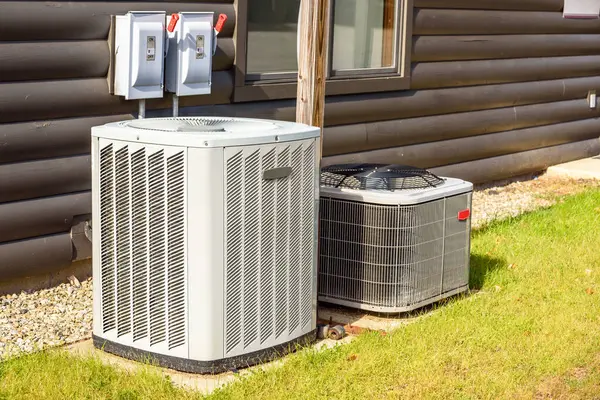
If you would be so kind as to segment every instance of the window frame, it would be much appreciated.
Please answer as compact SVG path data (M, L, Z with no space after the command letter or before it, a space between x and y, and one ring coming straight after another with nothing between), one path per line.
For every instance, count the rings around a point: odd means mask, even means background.
M329 24L326 36L328 47L326 58L326 95L337 95L395 91L410 89L412 37L412 28L414 0L396 0L397 4L395 20L398 27L395 48L395 67L384 67L376 69L362 69L333 71L331 63L333 51L332 41L333 31L333 1L329 0L328 17ZM297 73L274 72L259 74L246 74L247 60L248 14L248 4L250 0L237 0L238 6L238 19L236 27L235 84L233 96L233 102L242 102L296 98L296 81ZM262 77L267 75L269 79L250 80L249 77Z

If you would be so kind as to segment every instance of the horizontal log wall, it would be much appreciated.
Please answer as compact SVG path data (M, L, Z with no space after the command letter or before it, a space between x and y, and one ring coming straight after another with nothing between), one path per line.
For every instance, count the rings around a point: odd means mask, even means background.
M399 92L377 93L332 97L327 99L325 107L325 126L343 125L455 113L541 103L579 99L584 101L579 103L583 107L587 107L585 100L590 89L600 89L600 76L525 82L496 85L487 85L425 90L411 90ZM244 117L271 118L292 121L295 117L295 101L275 101L260 103L249 103L182 110L183 115L231 115Z
M235 12L233 0L208 0L200 2L170 1L159 1L137 1L133 2L117 1L79 1L75 2L57 1L53 2L35 1L1 1L0 24L3 28L0 32L0 41L48 41L71 40L105 40L110 30L110 15L124 14L130 11L166 11L167 15L174 12L183 11L212 11L217 15L224 12L228 17L228 21L219 36L231 37L235 27Z
M73 256L73 251L70 233L59 233L59 234L43 236L23 240L0 243L0 272L3 281L24 276L31 276L51 272L67 266L71 263Z
M600 35L596 34L588 35L512 35L484 36L480 35L450 36L414 36L412 62L437 61L446 61L521 58L554 57L565 56L598 55L600 51L597 45Z
M415 7L420 8L462 9L500 10L535 11L554 11L558 12L562 10L564 4L564 0L479 0L414 0Z
M406 164L424 168L429 168L519 152L539 147L546 147L591 139L599 139L599 130L600 118L595 118L558 124L490 134L464 137L464 138L425 143L328 157L323 158L323 165L329 165L337 163L366 163L373 162Z
M8 42L0 43L0 82L26 81L105 77L108 71L109 63L109 48L106 40L89 40L91 41L51 42ZM235 54L233 39L225 37L219 39L217 50L213 58L213 70L218 71L228 71L232 67Z
M5 204L0 210L0 219L2 223L0 227L0 242L4 242L69 231L72 225L73 216L88 214L91 201L91 193L88 191L80 193L49 197Z
M561 12L535 12L505 11L434 9L416 9L414 16L414 27L413 34L418 35L495 35L518 34L597 34L600 30L600 19L564 19Z
M29 199L87 190L91 187L91 156L87 154L82 156L65 157L18 163L0 164L0 203Z
M600 153L600 109L590 109L586 100L589 90L600 90L600 20L566 20L562 18L563 0L415 0L412 45L411 89L406 91L329 97L326 102L325 118L324 163L352 161L403 162L428 167L440 174L465 178L477 183L540 170L550 165ZM229 19L219 38L214 67L212 95L181 99L181 115L216 115L295 120L294 100L236 104L229 104L233 90L235 9L234 0L129 2L111 1L52 2L0 0L0 217L0 278L26 273L37 273L67 265L74 256L68 232L74 215L90 213L90 127L108 122L134 118L137 104L108 95L105 77L108 70L108 46L109 16L130 10L209 11L228 14ZM148 102L148 116L170 116L171 98Z
M558 57L490 60L464 61L432 62L416 63L412 69L411 89L426 89L507 83L579 77L586 77L600 75L600 55L594 56Z
M458 176L473 182L484 182L503 179L519 175L541 171L550 166L582 158L594 156L600 154L600 142L597 138L584 141L538 149L497 157L433 168L433 172L442 176Z
M134 112L138 106L136 101L125 101L123 97L110 95L107 90L107 84L104 78L44 81L43 83L29 81L0 84L0 123L5 123L52 118ZM233 77L229 71L218 71L212 74L212 94L204 96L190 96L181 98L181 106L189 106L228 103L233 89ZM146 102L149 109L170 107L171 101L169 95L162 99L151 99Z
M328 156L390 147L449 140L530 127L542 126L580 120L588 120L600 117L600 109L590 109L585 100L579 99L566 101L545 103L531 105L443 115L428 117L421 117L371 123L330 127L325 129L324 155Z
M213 11L216 19L220 13L226 13L228 20L220 34L213 62L212 95L181 98L180 107L229 103L232 95L235 53L233 34L236 21L234 0L174 1L59 1L55 2L33 1L0 1L0 280L22 275L43 273L67 265L75 258L84 258L87 254L75 254L70 233L74 216L91 214L90 127L109 122L134 118L138 103L109 95L106 77L109 67L109 53L108 38L111 15L123 14L131 10L165 10L167 14L178 11ZM163 99L147 101L148 114L155 109L165 109L171 106L170 95Z

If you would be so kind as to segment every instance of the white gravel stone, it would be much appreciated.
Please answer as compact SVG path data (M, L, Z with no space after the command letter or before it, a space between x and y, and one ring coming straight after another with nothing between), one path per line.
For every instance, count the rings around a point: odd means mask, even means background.
M90 337L92 325L92 286L91 279L79 283L79 288L66 283L53 288L27 293L28 292L0 297L0 360L23 353L42 349L47 347L76 342Z
M473 228L479 228L494 220L501 220L539 209L548 207L554 204L562 197L580 192L588 187L600 187L600 181L589 179L576 179L553 176L542 175L540 176L528 176L526 180L504 181L477 187L473 195L473 209L472 224Z
M92 285L91 278L80 283L75 277L69 277L68 282L53 288L28 293L24 292L19 294L0 296L0 360L23 353L80 341L91 337L92 323ZM600 186L600 181L580 180L543 176L530 178L524 181L503 182L476 188L473 198L473 209L472 224L475 229L490 221L515 216L521 213L552 205L563 195L572 194L591 186Z

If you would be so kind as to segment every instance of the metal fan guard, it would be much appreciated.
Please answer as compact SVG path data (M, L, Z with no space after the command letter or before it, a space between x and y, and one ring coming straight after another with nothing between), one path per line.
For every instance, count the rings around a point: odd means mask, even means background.
M381 190L394 191L424 189L432 188L440 186L444 183L444 179L439 177L427 170L411 166L391 164L338 164L322 168L320 182L322 186L341 188L346 188L360 190Z
M122 122L121 126L126 126L139 129L168 132L188 131L201 132L224 132L226 129L222 125L226 123L236 122L234 119L226 118L217 118L203 117L191 118L174 117L170 118L162 118L142 119ZM171 123L173 122L180 123L178 128L175 123L172 129L166 126ZM189 129L182 129L182 127L189 127Z

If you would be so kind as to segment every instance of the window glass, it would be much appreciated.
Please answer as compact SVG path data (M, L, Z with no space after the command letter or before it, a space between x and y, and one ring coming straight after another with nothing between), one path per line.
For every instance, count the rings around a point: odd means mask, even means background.
M395 67L396 9L396 0L334 0L333 15L333 32L332 67L334 71L360 69L379 69L389 67Z
M297 25L300 0L248 0L248 7L247 71L247 74L253 74L275 72L297 72Z

